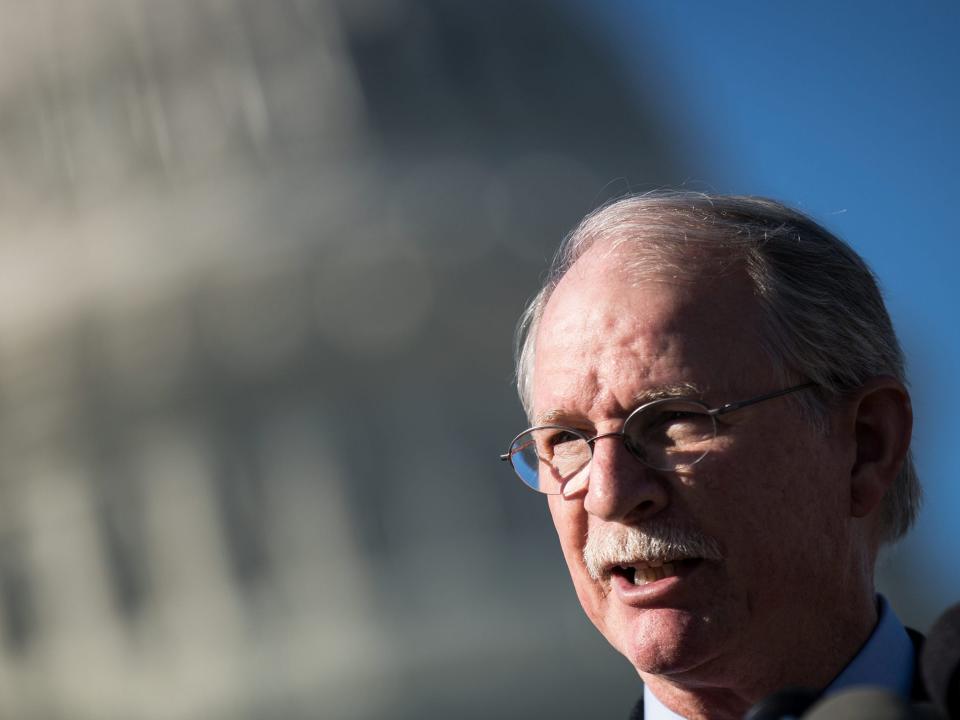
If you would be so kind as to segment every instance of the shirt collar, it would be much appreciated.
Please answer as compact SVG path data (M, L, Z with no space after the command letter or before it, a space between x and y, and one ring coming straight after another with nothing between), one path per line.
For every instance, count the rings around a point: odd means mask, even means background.
M912 643L905 629L884 597L877 595L878 621L872 634L856 656L824 690L824 696L855 686L864 685L884 688L906 699L910 697L914 672L914 651ZM644 720L685 720L661 703L646 685L644 691Z
M644 720L684 720L684 719L662 704L651 691L648 686L644 685Z
M828 695L849 687L867 685L888 690L905 699L910 699L914 672L914 648L909 636L886 599L878 594L878 623L869 639L851 663L829 684L823 694Z

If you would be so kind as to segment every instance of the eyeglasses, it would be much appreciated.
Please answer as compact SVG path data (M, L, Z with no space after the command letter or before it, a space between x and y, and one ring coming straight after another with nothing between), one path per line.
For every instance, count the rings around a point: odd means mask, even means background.
M717 433L716 418L751 405L817 386L812 381L745 400L729 403L713 408L697 400L686 398L663 398L641 405L627 417L620 432L605 433L591 437L576 429L558 425L542 425L527 429L513 439L507 452L500 456L501 461L509 461L517 475L531 489L547 494L571 494L585 487L596 441L608 437L620 437L629 451L642 463L655 470L671 472L682 471L701 461L712 449Z

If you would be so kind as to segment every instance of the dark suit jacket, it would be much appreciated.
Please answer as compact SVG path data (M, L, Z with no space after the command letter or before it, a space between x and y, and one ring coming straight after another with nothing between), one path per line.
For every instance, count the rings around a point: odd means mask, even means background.
M930 702L930 698L925 686L921 673L920 662L924 640L924 635L910 628L905 628L913 644L914 650L914 674L912 685L910 701L913 703ZM644 720L643 698L642 694L631 711L628 720ZM815 698L810 704L814 704Z
M923 679L921 671L921 659L924 642L924 636L920 633L910 628L906 628L914 647L914 674L910 701L914 703L926 702L930 702L930 698Z

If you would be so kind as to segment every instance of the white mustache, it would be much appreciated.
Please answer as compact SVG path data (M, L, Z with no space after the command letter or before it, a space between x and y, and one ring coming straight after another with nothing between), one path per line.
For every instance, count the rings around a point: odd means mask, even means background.
M651 522L642 526L608 525L601 526L589 532L583 554L586 569L594 580L601 581L609 578L611 566L627 565L641 561L667 561L684 558L701 558L707 560L721 560L723 555L718 541L692 528L684 528L659 522Z

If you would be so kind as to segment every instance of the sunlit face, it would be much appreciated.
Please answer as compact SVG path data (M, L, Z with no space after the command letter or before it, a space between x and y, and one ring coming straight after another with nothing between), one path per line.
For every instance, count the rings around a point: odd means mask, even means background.
M805 420L790 401L781 397L722 417L711 454L685 473L658 472L643 466L616 437L597 441L587 484L572 494L549 496L549 506L579 599L594 625L642 672L669 676L688 683L722 683L763 663L775 663L790 655L791 645L821 622L848 591L843 571L852 541L848 528L849 496L842 479L851 462L840 446ZM757 306L744 276L735 273L704 283L659 279L633 280L620 267L620 257L601 248L589 251L562 280L548 304L537 333L533 386L533 415L594 434L620 430L624 419L646 396L691 385L710 406L747 398L783 387L760 345ZM630 527L696 533L719 553L714 559L677 558L674 574L638 586L629 567L594 580L587 571L583 554L589 536L615 535Z

